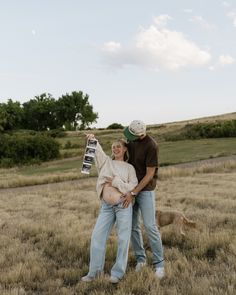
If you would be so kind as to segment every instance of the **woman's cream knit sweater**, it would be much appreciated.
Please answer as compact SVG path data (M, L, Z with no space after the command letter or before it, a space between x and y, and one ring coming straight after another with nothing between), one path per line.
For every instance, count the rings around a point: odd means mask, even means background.
M104 152L101 146L98 141L95 156L95 163L99 174L98 176L96 188L98 196L101 200L103 187L106 181L106 177L113 177L112 186L118 189L122 194L126 194L127 192L131 191L135 188L138 183L134 167L130 164L124 161L113 160L108 156Z

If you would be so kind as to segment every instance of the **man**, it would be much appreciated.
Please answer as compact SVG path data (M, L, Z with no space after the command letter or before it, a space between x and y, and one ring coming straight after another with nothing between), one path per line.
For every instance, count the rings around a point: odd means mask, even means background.
M135 197L133 209L133 219L131 240L137 263L135 270L140 271L142 267L146 265L146 256L143 244L140 222L140 216L142 215L144 226L147 233L153 256L153 262L155 269L155 274L159 279L163 278L165 274L164 267L164 260L162 243L160 234L157 227L155 217L155 190L157 178L158 164L158 148L156 142L146 132L146 126L141 120L135 120L130 123L130 125L124 129L124 134L128 141L129 163L134 166L138 180L138 185L131 192L127 193L123 205L126 209Z

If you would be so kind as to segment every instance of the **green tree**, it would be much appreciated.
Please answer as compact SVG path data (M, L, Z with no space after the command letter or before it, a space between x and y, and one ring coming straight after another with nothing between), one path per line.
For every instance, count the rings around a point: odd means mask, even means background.
M0 132L4 131L6 122L7 122L7 115L5 111L1 106L1 103L0 106Z
M60 145L55 139L42 135L31 135L1 134L0 137L0 166L11 166L19 164L24 164L36 162L41 161L47 161L51 159L57 158L59 155L59 149Z
M4 103L0 104L0 128L6 130L11 130L20 128L22 123L23 115L23 110L20 103L18 102L13 102L10 98L7 103Z
M98 117L97 113L93 112L93 106L89 102L89 98L88 93L84 95L82 91L77 92L75 91L70 94L62 95L59 99L57 105L57 111L58 119L62 127L63 124L67 129L71 130L80 129L84 129L90 125L91 123L95 122Z
M113 123L106 128L108 129L124 129L124 126L121 124L117 123Z
M55 100L51 95L51 94L44 93L34 98L23 104L24 116L24 128L29 129L40 131L41 131L49 129L54 129L59 127L59 123L57 119L56 105L56 101Z

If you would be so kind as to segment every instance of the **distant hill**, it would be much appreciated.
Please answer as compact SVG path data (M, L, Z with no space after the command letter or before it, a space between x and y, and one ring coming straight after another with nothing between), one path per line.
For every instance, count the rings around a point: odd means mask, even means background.
M180 121L168 122L161 124L155 124L149 125L147 126L151 128L156 127L163 125L183 125L197 123L215 122L218 121L232 120L236 119L236 112L231 112L233 113L229 113L213 116L211 116L198 118L187 120Z
M229 113L220 115L205 117L188 120L172 122L169 122L161 124L155 124L149 125L147 126L149 130L151 130L155 135L156 131L160 137L160 135L169 134L178 134L185 126L189 124L208 123L215 123L213 122L221 121L236 120L236 112L232 112L234 113Z

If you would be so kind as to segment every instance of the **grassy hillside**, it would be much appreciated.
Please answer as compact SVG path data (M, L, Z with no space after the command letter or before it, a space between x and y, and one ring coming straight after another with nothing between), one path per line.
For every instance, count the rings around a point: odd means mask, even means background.
M205 117L188 120L173 122L169 122L161 124L154 124L149 126L149 128L154 128L154 129L158 128L162 131L160 133L162 134L168 132L172 132L176 131L176 132L188 124L201 123L211 123L219 121L235 120L236 118L236 112L232 112L234 113L229 113L220 115Z
M148 126L148 133L155 138L159 145L160 155L159 160L161 166L195 161L199 160L224 156L228 156L236 154L236 137L230 138L208 139L190 140L168 141L165 138L170 135L178 134L188 123L201 122L212 122L218 120L223 120L236 119L236 113L225 115L179 122L170 123ZM82 159L86 143L85 135L83 131L78 132L67 132L67 136L62 138L56 138L61 146L60 152L63 157L59 160L47 162L40 165L19 167L8 169L0 169L0 187L10 187L48 183L87 177L80 173L82 163ZM91 130L90 132L94 133L99 140L105 151L109 156L112 142L118 138L123 137L122 130ZM96 170L93 164L91 176L96 176Z

